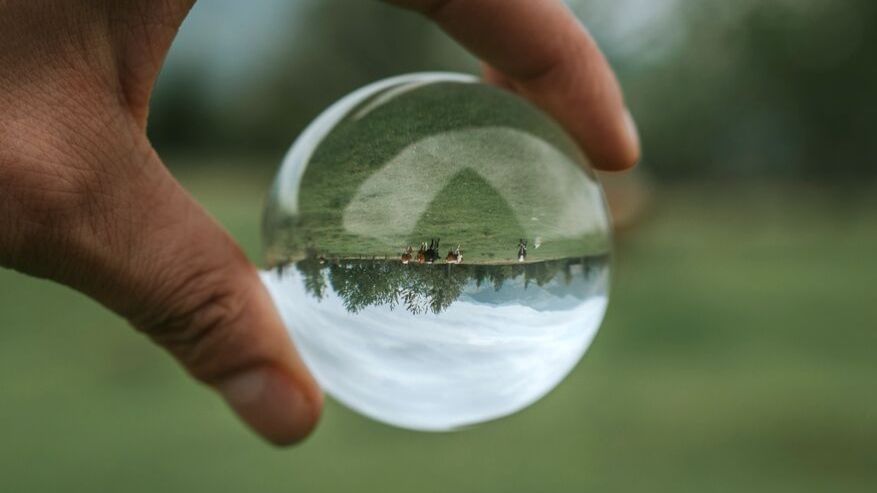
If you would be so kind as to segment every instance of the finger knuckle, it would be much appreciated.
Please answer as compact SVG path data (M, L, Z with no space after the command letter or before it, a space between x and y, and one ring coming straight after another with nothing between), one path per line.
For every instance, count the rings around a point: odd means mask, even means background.
M196 271L187 276L181 276L175 284L176 288L168 290L161 305L168 307L134 325L155 342L166 349L184 364L196 378L209 383L218 379L233 369L228 367L232 358L219 357L233 346L240 335L240 328L246 305L246 294L228 280L228 274L220 268Z

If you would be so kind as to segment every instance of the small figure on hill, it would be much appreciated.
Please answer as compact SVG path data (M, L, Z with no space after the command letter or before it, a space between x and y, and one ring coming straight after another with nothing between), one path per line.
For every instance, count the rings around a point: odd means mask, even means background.
M519 243L518 250L518 261L523 263L526 259L527 251L527 242L525 239L521 239Z
M427 264L432 264L441 257L438 251L439 247L440 239L436 238L430 240L430 244L425 253L425 259Z
M422 242L417 253L417 261L420 265L421 264L425 263L426 259L426 256L427 246L425 242Z
M451 264L460 264L463 259L462 253L459 245L457 245L456 249L449 251L446 257L446 263Z

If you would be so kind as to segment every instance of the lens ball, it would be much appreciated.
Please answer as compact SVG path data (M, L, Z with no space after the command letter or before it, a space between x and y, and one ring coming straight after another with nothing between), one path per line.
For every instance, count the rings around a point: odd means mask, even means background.
M380 81L353 92L326 110L301 134L288 153L270 192L262 223L267 268L262 276L305 363L329 395L360 413L391 425L420 430L449 430L508 415L536 401L561 382L583 355L602 321L608 298L610 226L602 191L580 149L552 119L521 98L463 75L429 73L408 75Z

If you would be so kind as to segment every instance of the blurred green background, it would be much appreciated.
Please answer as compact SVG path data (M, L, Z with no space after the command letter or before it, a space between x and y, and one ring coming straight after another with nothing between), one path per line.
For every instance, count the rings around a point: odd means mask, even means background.
M864 0L583 0L570 3L601 43L617 71L641 130L646 157L638 174L612 179L610 191L626 222L617 239L616 276L607 320L585 359L556 391L519 415L449 435L407 432L371 422L329 401L320 428L304 445L288 450L272 449L247 432L211 393L186 378L173 362L102 307L65 288L3 270L0 284L0 492L85 491L437 491L718 491L877 491L877 167L877 3ZM372 1L201 0L184 26L157 87L149 133L171 169L258 261L260 210L273 172L295 135L324 107L352 89L382 77L418 70L477 71L477 62L422 19Z

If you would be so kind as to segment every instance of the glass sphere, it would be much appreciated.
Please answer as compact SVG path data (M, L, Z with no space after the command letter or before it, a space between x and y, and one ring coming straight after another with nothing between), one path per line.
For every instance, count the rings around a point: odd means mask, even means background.
M504 416L528 406L556 386L580 360L602 321L608 297L610 226L602 191L578 147L553 120L521 98L463 75L430 73L407 75L380 81L353 92L326 110L301 134L287 154L269 196L262 224L267 267L262 276L304 361L328 394L360 413L391 425L420 430L448 430Z

